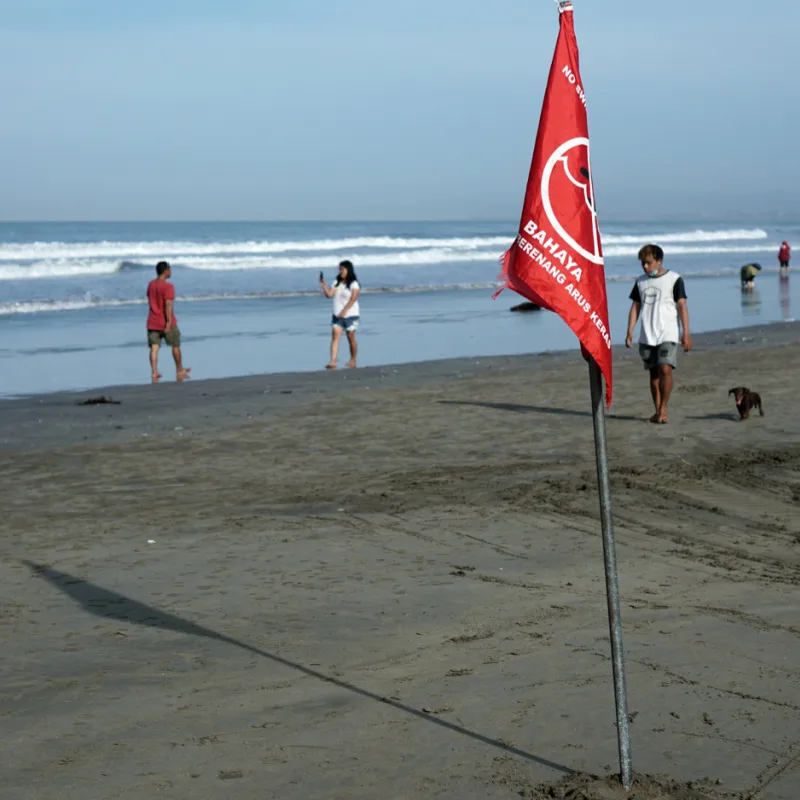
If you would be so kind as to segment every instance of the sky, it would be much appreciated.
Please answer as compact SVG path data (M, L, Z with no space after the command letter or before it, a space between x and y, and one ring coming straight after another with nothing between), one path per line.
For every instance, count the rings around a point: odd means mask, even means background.
M338 0L139 0L135 3L100 0L0 0L0 220L220 220L515 219L519 214L559 22L553 0ZM595 185L601 217L620 219L800 219L800 161L797 157L800 5L793 0L668 0L575 0L575 22L588 108Z

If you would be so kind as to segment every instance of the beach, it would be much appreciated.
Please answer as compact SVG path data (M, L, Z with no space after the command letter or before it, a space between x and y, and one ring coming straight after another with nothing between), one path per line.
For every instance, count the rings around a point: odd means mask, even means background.
M177 315L185 361L195 380L289 372L312 372L322 368L329 358L331 302L319 291L319 270L331 280L340 259L353 260L362 290L358 364L368 367L445 359L511 355L576 348L576 338L555 314L509 314L520 297L507 291L492 299L497 289L498 259L515 238L517 222L204 223L0 223L0 399L121 384L147 383L151 373L147 359L145 290L161 258L172 263ZM685 277L693 333L793 320L800 305L800 281L779 280L776 256L781 239L800 237L800 225L768 220L759 225L693 221L609 222L604 229L605 265L612 341L623 345L632 284L642 271L636 255L642 244L652 240L666 247L666 266ZM740 292L739 268L748 261L764 264L753 292ZM166 379L174 376L170 355L164 351L160 363Z
M535 787L578 773L608 775L618 767L587 368L578 351L459 359L344 371L262 375L174 384L128 386L4 401L0 415L0 502L2 521L0 719L5 747L3 799L254 798L558 797ZM696 335L694 352L680 358L668 425L652 426L647 379L635 351L615 350L615 393L608 428L635 771L699 784L668 794L642 789L641 799L723 797L795 800L800 793L800 669L797 665L797 595L800 578L800 450L798 322ZM740 423L728 389L742 383L761 393L766 414Z

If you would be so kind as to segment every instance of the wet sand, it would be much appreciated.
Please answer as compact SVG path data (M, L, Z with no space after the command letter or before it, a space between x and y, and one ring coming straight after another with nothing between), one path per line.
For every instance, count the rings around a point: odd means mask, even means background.
M5 750L1 773L3 799L268 798L547 797L534 787L578 772L604 775L616 769L616 739L586 365L573 354L437 362L348 372L259 377L45 396L0 404L0 636L0 724ZM617 353L615 404L608 422L635 770L683 781L711 780L690 794L666 788L660 797L730 796L790 800L800 797L800 678L797 611L800 576L800 325L790 324L704 335L679 364L669 426L651 426L647 379L634 352ZM742 383L762 393L766 415L739 423L728 389ZM597 784L570 798L618 797L612 788ZM99 394L121 404L75 405ZM651 784L639 794L657 800L661 791Z

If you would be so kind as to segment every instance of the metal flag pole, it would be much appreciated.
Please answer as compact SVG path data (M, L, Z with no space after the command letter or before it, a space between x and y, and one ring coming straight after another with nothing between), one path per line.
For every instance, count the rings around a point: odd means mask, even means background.
M618 577L611 507L611 494L607 447L602 375L599 367L593 358L589 359L591 394L601 518L606 586L612 657L621 780L625 789L630 790L632 781L632 765L622 631Z

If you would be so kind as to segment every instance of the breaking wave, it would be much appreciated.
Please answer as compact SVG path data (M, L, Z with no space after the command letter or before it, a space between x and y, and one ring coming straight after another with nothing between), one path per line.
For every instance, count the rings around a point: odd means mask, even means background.
M0 281L102 276L128 272L152 270L153 264L126 260L121 261L76 259L72 260L59 259L38 261L27 264L0 262ZM317 255L247 256L209 257L189 256L170 259L174 267L190 270L222 272L256 270L303 270L329 269L336 263L330 257ZM357 257L356 265L359 270L372 267L420 267L464 263L478 263L495 264L505 247L492 250L484 249L462 250L451 248L436 248L362 254ZM730 245L672 244L669 249L669 255L750 255L775 253L776 245L756 245L734 244ZM635 245L605 244L605 258L636 258L640 240ZM504 246L510 243L504 239Z
M639 247L646 242L667 243L696 243L720 241L747 241L762 240L768 238L768 234L763 229L739 229L715 231L696 230L691 232L677 232L660 234L634 235L603 235L604 245L612 245L633 244Z
M513 242L511 231L508 236L422 237L369 236L316 239L307 241L281 241L255 240L240 242L151 241L137 242L107 241L79 243L47 242L0 244L0 280L16 280L106 275L152 268L155 261L164 259L186 269L213 271L267 269L317 269L331 267L335 258L348 256L355 260L358 267L417 266L453 263L494 261ZM606 257L634 257L642 243L653 241L669 244L671 254L694 254L771 252L776 245L748 244L767 240L768 234L759 227L727 230L702 230L635 235L606 234L603 239Z
M221 257L241 255L313 252L329 252L336 253L370 249L410 250L424 248L446 248L470 250L486 247L506 247L510 237L415 238L382 236L378 237L359 237L302 241L278 241L212 242L206 243L185 241L120 242L69 243L53 242L6 245L0 252L4 260L28 260L85 258L126 260L147 259L176 259L183 256L196 256L211 255Z
M217 242L169 241L131 242L110 241L81 243L41 242L3 245L0 251L0 259L10 261L33 261L71 259L96 259L138 263L138 259L177 259L182 256L198 256L211 255L220 257L242 255L323 252L339 253L361 250L415 250L427 248L462 250L473 250L487 248L506 248L515 235L510 227L508 236L431 238L382 236L374 237L350 237L301 241L271 241ZM642 244L650 240L668 243L695 243L717 241L748 241L768 238L766 232L758 228L710 231L699 229L694 231L635 235L603 235L605 245Z

